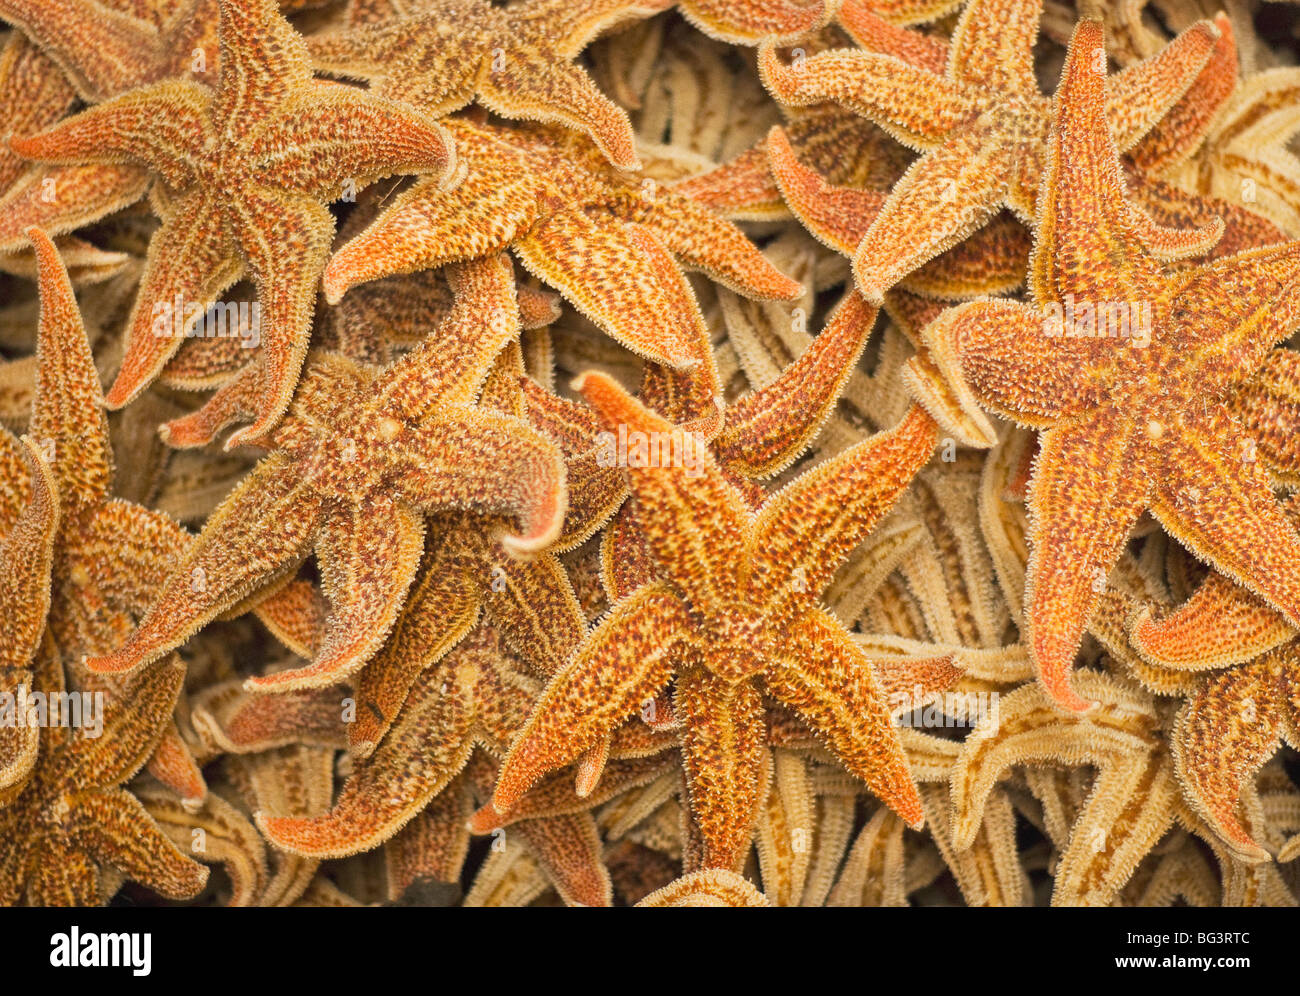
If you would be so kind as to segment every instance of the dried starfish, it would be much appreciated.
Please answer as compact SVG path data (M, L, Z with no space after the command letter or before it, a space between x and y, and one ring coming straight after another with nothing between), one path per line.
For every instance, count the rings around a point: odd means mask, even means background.
M1300 243L1248 251L1167 275L1158 260L1203 251L1213 244L1222 226L1195 233L1160 229L1129 202L1103 108L1104 76L1099 69L1100 27L1094 22L1080 23L1062 78L1039 210L1038 241L1031 264L1030 287L1037 307L1005 301L978 301L945 312L926 332L931 354L954 382L961 381L987 406L1043 433L1030 487L1031 553L1026 590L1026 638L1043 684L1061 705L1078 710L1089 704L1070 689L1068 673L1087 621L1130 529L1146 508L1190 549L1300 622L1300 538L1277 506L1262 465L1241 459L1250 448L1227 408L1234 394L1260 369L1273 345L1289 335L1296 321L1290 290L1300 271ZM1105 310L1134 303L1147 317L1125 337L1118 328L1099 338L1091 309L1056 322L1075 301ZM1236 287L1230 305L1223 302L1223 286Z
M105 403L117 409L134 398L154 379L213 300L246 272L255 281L262 310L262 380L255 423L239 434L246 441L266 436L287 408L305 356L316 285L328 252L335 223L323 203L343 196L345 179L360 183L396 172L443 174L452 156L442 129L413 111L340 85L313 82L304 43L270 0L220 0L221 63L216 88L189 81L170 81L142 87L91 108L39 134L12 140L13 149L32 159L65 164L129 162L149 167L162 181L154 201L164 223L151 240L146 268L127 330L127 353Z

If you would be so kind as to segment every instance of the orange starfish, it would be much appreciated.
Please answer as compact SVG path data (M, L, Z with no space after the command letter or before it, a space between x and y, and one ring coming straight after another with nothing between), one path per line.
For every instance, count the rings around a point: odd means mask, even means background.
M287 417L271 438L273 450L210 517L197 541L168 578L136 632L115 654L88 662L92 669L108 673L132 670L177 646L202 626L292 570L314 545L331 609L326 635L311 666L277 674L263 683L285 690L333 684L360 668L380 646L393 625L418 566L424 541L424 512L443 507L518 518L524 532L501 540L512 554L523 555L543 549L559 532L565 504L564 467L553 445L521 419L472 405L497 351L519 333L513 273L507 258L495 256L458 266L453 276L459 301L445 325L416 350L383 371L368 369L337 354L324 354L310 366ZM240 375L199 412L165 427L171 442L180 445L201 444L239 415L255 394L256 370Z
M452 155L440 128L413 111L344 86L313 82L304 43L270 0L220 0L221 64L216 88L188 81L171 81L141 88L94 107L42 133L12 141L13 149L30 158L57 163L128 162L149 166L163 181L158 205L164 224L152 238L141 288L127 329L127 353L105 403L116 409L133 399L158 373L214 299L246 272L256 282L261 309L262 377L256 423L240 432L245 441L265 436L288 406L306 351L318 279L328 253L335 223L323 203L343 196L347 178L360 183L395 172L444 172Z
M688 21L710 37L736 45L753 45L763 40L791 41L826 24L834 12L835 0L691 0L679 0L676 6Z
M1031 555L1026 584L1026 638L1043 684L1058 704L1080 711L1089 705L1070 688L1069 672L1085 626L1132 526L1146 508L1192 552L1267 599L1292 622L1300 622L1300 537L1278 507L1262 464L1242 459L1252 447L1228 405L1300 319L1294 284L1300 276L1300 242L1256 249L1167 274L1158 261L1205 251L1223 229L1179 233L1160 228L1130 203L1107 121L1100 24L1085 21L1077 28L1060 85L1039 208L1038 240L1029 273L1034 306L1006 301L978 301L947 311L925 332L933 358L984 405L1042 432L1029 495Z
M650 242L658 239L688 266L739 292L763 298L794 298L800 286L774 269L737 228L686 197L613 173L590 147L564 141L564 135L538 129L510 130L456 120L446 122L466 173L451 191L442 190L434 179L422 180L398 196L364 232L339 248L324 271L325 298L333 304L354 285L398 273L408 273L511 248L526 268L555 289L624 346L654 361L677 367L697 364L706 345L682 330L690 327L689 317L676 313L656 275Z
M982 227L1004 206L1032 224L1051 116L1051 101L1039 91L1032 56L1043 0L969 0L957 28L943 75L888 54L856 50L825 51L786 67L770 43L760 48L759 65L765 84L782 103L800 106L832 99L869 118L922 155L890 193L853 255L854 278L860 291L873 302L908 273ZM1211 22L1198 22L1157 55L1108 79L1102 98L1120 150L1127 150L1151 130L1205 67L1220 33Z
M671 7L669 0L599 0L578 4L562 0L524 0L504 8L483 0L418 0L413 4L384 4L381 12L372 4L352 8L349 28L312 36L306 41L316 68L330 75L370 81L376 94L407 103L440 117L475 101L503 117L558 123L587 133L613 165L627 169L640 169L627 113L599 92L592 79L573 61L598 34Z
M896 429L863 442L797 479L753 513L702 446L695 446L695 459L627 469L640 523L663 578L622 599L550 682L508 754L490 807L481 814L478 829L499 820L542 775L574 760L676 676L675 712L684 719L683 749L692 811L704 842L706 866L733 867L747 851L755 811L763 796L762 775L766 753L761 689L797 711L851 770L912 824L921 823L921 804L870 664L817 599L844 555L862 540L928 458L938 439L933 421L917 408ZM659 454L681 453L691 436L640 405L605 375L588 372L576 385L612 431L621 426L660 441Z

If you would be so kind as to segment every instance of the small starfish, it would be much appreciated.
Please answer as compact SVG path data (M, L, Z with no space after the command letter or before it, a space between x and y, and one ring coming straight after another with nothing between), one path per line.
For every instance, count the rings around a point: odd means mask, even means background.
M133 670L177 646L201 627L294 567L314 545L331 608L327 631L312 665L277 677L276 687L287 690L333 684L360 668L380 646L395 620L419 564L424 538L424 512L439 507L518 517L524 532L501 540L513 555L540 551L558 534L565 503L564 467L554 446L522 420L472 405L495 354L519 332L513 273L506 258L497 256L457 266L453 277L459 302L444 327L417 349L384 371L369 370L337 354L322 356L310 366L287 418L271 439L273 450L211 516L197 541L169 577L136 631L114 654L88 662L93 670L109 673ZM231 383L200 411L165 428L170 441L181 446L204 442L237 416L250 400L255 371Z
M17 486L22 478L2 481L6 520L13 504L21 511L10 521L0 544L0 694L17 710L26 710L23 694L32 692L32 663L44 633L50 602L50 574L59 515L57 486L40 449L27 437L17 445L7 433L0 435L6 465L21 459L28 464L29 497L24 497ZM38 726L6 724L0 731L0 806L20 792L35 767L39 742Z
M556 123L585 132L615 167L640 169L627 113L603 95L575 59L595 37L616 27L651 16L671 6L669 0L605 0L576 4L563 0L524 0L504 8L484 0L418 0L413 4L385 3L382 13L369 4L351 9L351 27L312 36L306 40L315 68L330 75L369 81L375 94L412 105L438 118L475 101L502 117Z
M203 308L246 272L254 279L262 312L263 375L256 423L240 432L245 441L265 436L288 406L305 355L317 284L335 226L324 202L343 196L345 179L363 182L396 172L445 172L452 155L441 128L412 111L344 86L313 82L303 41L269 0L220 0L221 64L216 88L189 81L170 81L140 88L89 109L38 135L12 139L12 148L31 159L64 164L128 162L149 167L163 181L154 200L164 222L152 239L141 288L127 328L127 353L105 403L118 409L140 393L181 345L183 333L202 317ZM178 299L185 314L171 314Z
M853 256L854 277L859 290L872 302L903 277L984 225L1004 206L1029 225L1033 219L1051 117L1051 101L1040 93L1034 74L1032 54L1043 0L970 0L961 16L944 74L904 62L893 55L854 50L820 53L790 66L782 65L772 45L761 48L759 65L766 84L783 103L801 106L832 98L874 121L922 156L892 190ZM1120 151L1127 150L1152 129L1203 69L1219 36L1215 25L1204 21L1185 32L1158 55L1107 80L1102 99Z
M185 671L177 661L164 662L137 677L128 697L109 704L101 737L89 738L54 727L44 730L47 752L23 792L0 812L0 904L11 906L23 901L32 906L91 906L105 903L104 872L113 868L170 899L194 897L207 881L207 870L180 851L163 833L135 796L121 786L135 774L156 749L181 692ZM37 688L49 695L64 691L56 660L46 676L37 680Z
M1300 243L1248 251L1166 275L1158 259L1202 252L1214 243L1223 226L1192 233L1163 230L1129 203L1104 111L1099 24L1082 22L1062 75L1039 208L1038 242L1029 272L1035 307L1007 301L978 301L945 312L926 332L932 357L983 404L1043 433L1030 487L1031 549L1026 596L1026 638L1044 686L1063 707L1083 710L1088 704L1069 687L1068 673L1087 621L1132 526L1147 508L1181 543L1300 623L1300 537L1278 507L1262 465L1241 459L1250 447L1227 405L1266 360L1270 347L1290 334L1298 318L1292 289L1300 273ZM1110 302L1146 310L1143 329L1089 332L1084 313L1054 324L1075 301L1109 310ZM1230 305L1224 301L1223 287L1234 287Z
M629 483L638 503L638 520L663 576L620 602L549 685L511 749L485 820L500 819L539 777L579 756L678 674L674 711L686 721L683 747L693 813L704 842L706 866L731 867L745 854L761 793L763 738L760 687L801 713L853 772L912 823L920 822L920 805L868 659L853 646L840 623L815 604L841 558L857 545L926 461L935 445L934 424L916 409L896 430L864 442L792 483L753 513L707 452L699 452L690 475L684 466L629 468ZM642 407L606 376L589 372L576 385L611 430L621 425L682 446L686 433Z
M466 173L450 192L429 178L398 195L374 223L335 252L324 272L325 299L334 304L352 286L393 274L414 272L511 248L527 270L560 291L566 299L624 346L654 361L677 367L699 363L704 344L682 335L690 317L678 315L655 280L647 243L661 240L683 263L740 292L763 298L793 298L800 286L774 269L738 229L688 198L615 174L589 149L564 142L561 134L539 130L508 130L460 120L446 122Z

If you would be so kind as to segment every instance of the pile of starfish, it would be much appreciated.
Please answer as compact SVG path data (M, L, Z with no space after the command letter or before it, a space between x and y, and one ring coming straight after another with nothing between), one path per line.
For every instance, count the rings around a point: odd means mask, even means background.
M0 0L0 104L7 116L0 174L0 904L783 906L790 905L1300 905L1300 607L1300 309L1300 68L1289 40L1259 28L1247 0L732 0Z

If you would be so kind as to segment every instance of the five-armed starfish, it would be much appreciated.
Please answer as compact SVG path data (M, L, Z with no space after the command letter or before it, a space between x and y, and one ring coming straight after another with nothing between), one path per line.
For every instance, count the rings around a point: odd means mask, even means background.
M857 50L831 50L785 66L770 43L760 50L760 70L768 87L783 103L801 106L832 99L871 119L904 144L923 153L894 188L858 246L852 263L859 290L872 302L917 267L969 236L1007 206L1027 224L1033 221L1051 115L1051 101L1040 92L1033 70L1033 51L1043 0L971 0L961 16L943 75L888 54ZM1198 22L1157 55L1108 79L1099 96L1121 152L1130 148L1151 130L1203 70L1219 35L1211 22Z
M1184 545L1300 623L1300 537L1277 505L1266 472L1228 405L1300 320L1300 242L1252 250L1167 274L1158 260L1208 249L1222 225L1203 234L1162 230L1129 201L1107 120L1100 25L1083 21L1076 31L1059 89L1039 208L1038 239L1029 272L1034 305L979 300L946 312L925 332L932 356L987 407L1043 432L1030 486L1031 547L1026 594L1026 638L1044 686L1062 706L1078 710L1089 704L1070 689L1068 673L1088 620L1131 528L1147 508Z
M691 808L704 843L706 865L732 868L747 851L756 808L763 801L764 691L798 712L856 776L914 825L922 821L920 802L870 662L852 643L842 625L816 602L843 557L860 543L928 459L938 438L933 421L917 408L894 430L872 437L797 479L753 512L701 445L690 460L670 458L695 440L684 431L649 411L603 374L588 373L576 385L612 432L622 426L661 441L655 466L628 467L629 485L638 502L638 520L663 578L622 599L549 684L506 758L491 806L480 821L500 820L539 777L576 759L676 676L675 710L684 719L683 750Z
M83 112L39 134L12 140L13 149L30 158L54 163L127 162L148 166L162 181L155 204L164 221L151 240L145 273L127 331L127 353L105 402L114 409L132 400L159 372L216 297L246 273L256 282L261 310L262 377L255 424L240 431L244 441L265 437L288 406L306 351L318 280L330 247L335 222L324 204L345 195L345 180L359 185L390 173L444 173L453 154L440 127L412 110L341 85L313 81L304 42L269 0L220 0L221 59L216 87L179 79L142 87Z
M458 302L440 332L384 371L369 369L337 354L325 354L310 364L288 416L272 436L272 451L212 514L196 542L169 577L137 630L115 654L88 662L93 671L130 671L174 648L207 623L294 569L314 545L331 609L327 630L313 664L262 682L284 690L333 684L361 667L380 646L397 617L419 564L424 542L424 512L439 508L463 509L483 515L517 517L523 532L501 539L509 552L521 555L541 550L558 535L565 508L565 469L556 447L520 418L473 405L497 352L519 333L514 277L509 261L500 255L458 266L452 278ZM202 443L246 411L255 394L256 371L251 368L220 391L201 412L166 427L170 441L180 446Z

